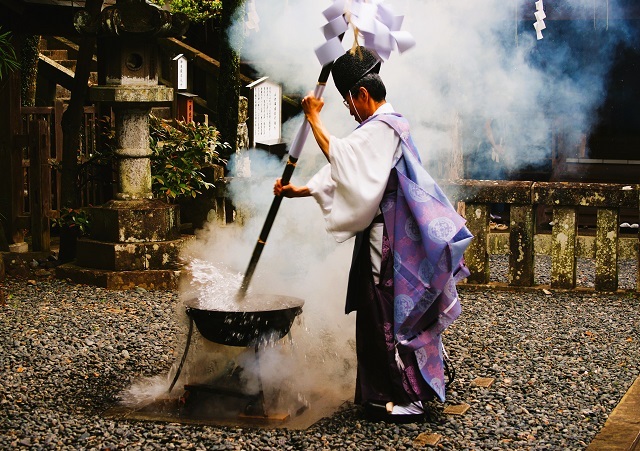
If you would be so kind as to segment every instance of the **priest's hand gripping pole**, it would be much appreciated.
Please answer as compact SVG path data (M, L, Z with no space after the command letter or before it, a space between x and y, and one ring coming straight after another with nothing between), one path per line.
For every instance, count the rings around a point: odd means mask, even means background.
M264 247L283 198L282 196L274 196L272 203L252 255L238 294L238 299L244 298L261 254ZM290 180L310 130L310 126L306 118L298 131L292 143L289 153L289 157L282 176L282 185L288 184ZM333 64L333 60L323 66L314 91L314 97L320 98L324 90Z

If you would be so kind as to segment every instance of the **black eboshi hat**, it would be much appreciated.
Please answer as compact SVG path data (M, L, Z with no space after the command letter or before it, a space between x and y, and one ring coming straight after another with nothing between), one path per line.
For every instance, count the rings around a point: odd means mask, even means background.
M359 46L354 49L348 51L335 61L331 70L335 84L342 97L345 97L350 89L369 73L380 73L381 62L374 53L362 46Z

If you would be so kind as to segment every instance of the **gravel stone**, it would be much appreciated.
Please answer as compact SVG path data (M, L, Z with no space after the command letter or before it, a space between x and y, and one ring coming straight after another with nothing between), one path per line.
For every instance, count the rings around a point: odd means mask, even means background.
M9 277L0 288L7 294L6 304L0 307L0 449L112 449L142 450L163 449L223 450L314 450L337 449L378 450L412 450L420 433L437 433L443 436L437 447L446 450L476 449L497 450L541 449L585 450L640 371L640 301L637 293L544 292L513 292L459 288L464 313L445 333L443 339L457 375L445 403L433 402L428 405L431 418L428 422L405 425L372 423L362 419L359 408L350 403L305 431L220 427L106 419L100 413L117 405L118 395L142 377L165 376L179 355L185 330L176 317L177 296L176 292L136 290L120 292L72 284L62 280L39 278L32 284ZM635 288L635 262L621 263L621 287ZM505 259L492 256L492 279L506 278ZM549 273L550 260L536 258L536 276L541 284ZM444 407L463 403L472 406L463 416L444 415ZM490 388L478 387L471 382L480 376L496 379ZM587 264L580 266L579 279L587 283L594 278Z

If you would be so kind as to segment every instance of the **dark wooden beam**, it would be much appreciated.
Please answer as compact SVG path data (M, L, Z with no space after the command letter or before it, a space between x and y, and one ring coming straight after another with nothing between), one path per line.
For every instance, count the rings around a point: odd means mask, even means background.
M75 13L82 9L77 7L44 4L23 3L23 8L22 12L17 11L10 9L3 10L0 16L0 25L5 30L9 30L16 34L51 36L56 36L77 37L78 34L73 25L73 20ZM15 2L18 0L0 0L4 5L4 2Z
M25 3L20 0L0 0L0 8L5 9L14 13L23 14L25 9Z
M19 213L19 196L17 190L21 188L18 178L22 169L20 164L21 160L21 153L16 144L17 137L21 131L20 100L20 77L18 71L9 74L0 84L0 165L2 172L0 179L0 212L3 216L5 237L11 242L11 237L14 231L15 220Z

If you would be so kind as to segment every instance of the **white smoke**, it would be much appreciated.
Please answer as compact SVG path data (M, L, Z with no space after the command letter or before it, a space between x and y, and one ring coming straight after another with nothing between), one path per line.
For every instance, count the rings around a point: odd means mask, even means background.
M596 110L603 102L606 76L614 59L616 44L629 37L616 1L567 0L546 3L547 15L544 39L537 41L533 26L535 7L534 0L485 0L477 2L462 0L391 0L384 2L406 17L402 28L412 33L418 44L403 55L394 54L383 64L381 75L387 87L387 100L411 122L413 135L427 168L449 155L458 144L466 156L473 153L485 137L485 122L499 119L508 145L510 170L550 160L553 144L551 130L568 133L565 139L567 147L575 145L588 133L596 118ZM284 92L302 94L313 89L320 67L312 51L325 41L319 28L325 23L321 11L330 5L331 1L279 0L257 0L256 5L261 21L260 32L247 35L242 56L253 63L260 74L267 75L284 86ZM330 79L324 97L326 102L323 119L332 135L342 136L355 126L340 104L341 100ZM351 45L353 38L348 32L345 38L345 49ZM569 17L581 20L554 20ZM598 44L586 46L595 39Z
M550 158L551 132L561 119L566 130L571 130L576 141L589 132L598 107L603 101L606 75L613 61L613 50L626 33L613 0L606 11L589 0L567 0L554 5L554 12L564 17L584 17L581 21L554 21L550 10L543 41L536 41L533 25L534 1L398 0L386 2L405 15L404 29L412 33L418 45L403 55L393 54L380 71L387 88L387 100L411 122L414 139L428 167L441 160L458 144L468 156L478 147L487 120L508 118L512 167L534 163ZM346 316L343 311L352 242L337 245L325 231L320 210L312 199L284 199L251 284L252 293L273 293L305 299L302 320L291 329L295 346L289 349L284 339L281 347L265 349L259 370L265 386L281 386L285 381L293 392L309 393L327 391L334 397L350 398L355 378L354 315ZM259 74L283 85L283 93L300 94L313 90L321 68L312 51L324 42L319 28L325 23L321 12L331 1L287 0L255 0L261 30L246 35L241 52L244 59L252 62ZM247 266L271 202L273 182L283 171L284 161L254 150L247 152L251 161L251 178L236 177L230 187L231 198L238 211L237 223L230 227L211 222L185 254L201 266L206 262L233 275L225 279L237 282ZM324 97L323 122L333 135L344 136L357 125L349 115L330 78ZM200 353L183 378L197 377L198 366L211 366L216 358L222 363L234 359L251 369L251 359L206 343ZM325 162L311 135L296 168L292 182L301 185ZM217 274L204 272L197 283L211 283L209 289L187 284L182 291L183 300L217 289L228 302L236 287L218 282ZM584 53L577 54L575 37L589 40L589 33L599 33L601 46L586 66ZM283 126L283 137L290 142L302 120L299 116ZM345 49L352 45L352 35L345 38ZM239 21L234 32L244 32L244 25Z
M354 316L344 315L345 294L352 245L339 245L326 233L321 212L312 198L283 200L249 288L250 310L260 310L260 294L273 294L304 299L303 313L291 329L292 343L285 337L275 345L261 349L259 368L254 365L253 349L226 349L222 346L200 340L187 365L189 369L179 383L199 381L218 374L230 364L243 366L247 393L257 391L257 373L267 395L274 390L300 396L313 404L314 398L333 399L336 406L353 395L355 372ZM209 310L242 311L249 299L239 302L236 298L242 274L244 274L273 199L273 184L284 168L283 161L263 151L252 149L245 154L251 160L251 178L234 177L228 189L236 211L236 224L224 226L214 220L199 232L197 241L182 253L189 262L191 277L183 279L181 298L187 305ZM271 402L271 409L284 403L283 409L296 408L297 397ZM317 165L313 153L309 151L299 162L300 166L310 168ZM293 175L300 183L306 178L307 169Z

